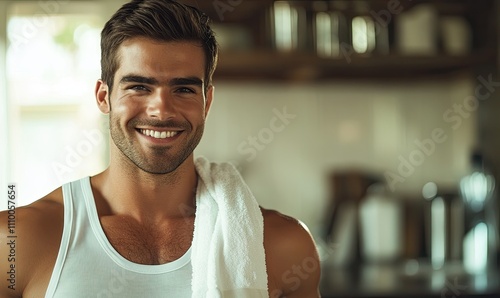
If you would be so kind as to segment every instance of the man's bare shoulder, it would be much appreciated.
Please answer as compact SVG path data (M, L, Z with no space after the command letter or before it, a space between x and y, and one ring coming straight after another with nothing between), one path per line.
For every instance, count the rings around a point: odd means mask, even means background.
M312 237L304 223L292 217L283 214L277 211L261 208L264 219L264 231L266 239L264 240L275 250L279 250L283 249L287 251L296 250L316 253L316 248Z
M14 216L15 231L20 237L22 233L32 234L39 230L49 226L62 225L63 209L64 211L62 189L58 188L40 199L28 205L16 208L13 213L8 211L8 210L0 212L0 222L6 222L9 218L9 214ZM7 232L7 225L0 225L0 232L4 233Z
M37 228L37 226L42 225L51 224L58 215L62 215L64 207L63 206L63 199L62 188L60 187L38 200L28 205L19 207L15 209L16 225L17 232L25 231L29 231ZM8 218L8 211L1 211L0 216L3 217ZM36 223L36 227L32 225Z
M46 278L52 270L57 255L62 234L64 210L61 187L31 204L14 209L0 212L0 238L3 243L11 243L12 245L0 245L0 256L10 256L0 258L0 268L12 268L15 272L15 279L0 281L0 297L19 297L24 296L26 288L31 287L36 283L31 282L42 276ZM13 287L7 288L13 283Z
M319 297L318 288L320 276L320 265L318 255L314 241L306 226L298 220L292 217L284 215L276 211L261 208L264 219L264 244L266 252L266 260L268 271L270 278L270 288L276 289L270 293L272 298L285 296L288 297Z

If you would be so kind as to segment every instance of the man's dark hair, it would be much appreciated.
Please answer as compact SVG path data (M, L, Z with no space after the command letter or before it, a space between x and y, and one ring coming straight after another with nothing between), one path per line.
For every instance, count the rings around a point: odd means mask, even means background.
M101 33L101 78L109 87L111 92L113 85L114 76L119 66L118 48L125 40L135 37L145 37L160 41L189 41L198 42L203 48L206 60L205 79L206 87L210 85L217 64L219 48L213 31L209 25L210 20L207 15L195 8L172 0L133 0L120 8L105 25Z

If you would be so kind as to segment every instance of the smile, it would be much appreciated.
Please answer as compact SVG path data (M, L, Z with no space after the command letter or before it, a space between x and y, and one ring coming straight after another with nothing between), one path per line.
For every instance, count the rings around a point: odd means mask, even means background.
M170 138L175 136L180 132L176 131L157 131L145 129L140 129L139 131L144 135L158 139L163 139Z

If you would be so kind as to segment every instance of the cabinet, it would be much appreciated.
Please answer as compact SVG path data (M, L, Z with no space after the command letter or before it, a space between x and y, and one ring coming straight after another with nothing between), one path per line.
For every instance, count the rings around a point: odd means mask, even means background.
M218 68L215 75L216 79L233 80L246 80L313 81L336 78L402 79L436 75L445 75L456 71L465 70L473 72L477 68L495 64L497 57L497 41L495 13L496 2L492 0L477 1L467 0L404 0L332 1L315 0L311 1L231 0L200 1L184 0L184 2L199 8L210 16L221 41L222 49ZM423 7L430 8L435 17L433 44L435 50L431 53L405 52L400 46L405 35L401 33L400 24L404 17ZM321 54L317 47L320 36L318 17L320 13L341 15L341 21L334 27L333 20L327 21L327 25L339 31L335 34L337 50L333 55L330 48L327 56ZM442 21L460 18L467 26L470 39L465 40L466 51L450 54L447 48L452 34L446 31ZM356 28L352 26L357 16L369 20L361 29L371 26L375 35L373 48L365 52L358 52L354 49L356 41ZM288 49L279 48L279 36L290 33L276 30L276 25L284 20L277 21L276 3L290 7L291 11L285 11L285 22L295 22L295 34L289 42L295 44ZM420 32L425 28L417 28L416 32ZM327 36L328 42L332 39Z

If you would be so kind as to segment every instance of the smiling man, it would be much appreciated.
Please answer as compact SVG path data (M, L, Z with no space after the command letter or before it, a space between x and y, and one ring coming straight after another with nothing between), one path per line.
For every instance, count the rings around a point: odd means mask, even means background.
M261 208L235 169L231 165L210 163L205 158L194 159L193 152L202 137L206 118L214 98L212 78L217 62L218 47L207 17L196 9L170 0L137 0L126 4L108 21L102 32L102 78L97 82L95 91L98 108L110 117L110 165L103 173L66 184L30 205L16 209L16 254L14 287L5 277L0 288L0 297L197 297L317 297L320 272L318 256L311 236L300 222L277 212ZM8 243L8 212L0 215L2 243ZM0 248L0 264L7 272L9 268L8 258L11 248L3 244Z

